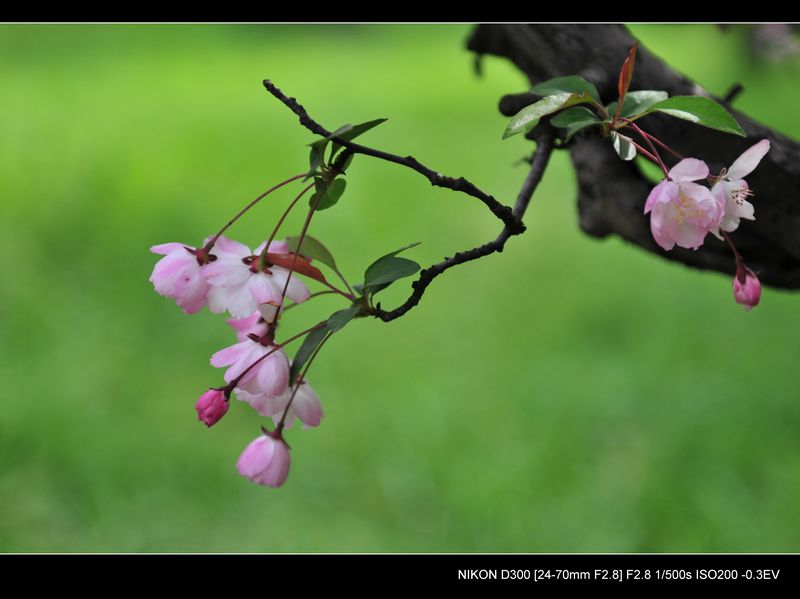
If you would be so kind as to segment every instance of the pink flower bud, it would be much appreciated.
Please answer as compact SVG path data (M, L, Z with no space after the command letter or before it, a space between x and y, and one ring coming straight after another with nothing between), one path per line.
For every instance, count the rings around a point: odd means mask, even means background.
M226 413L229 407L229 403L222 390L210 389L201 395L196 404L196 408L198 415L198 419L202 421L208 427L210 427L220 420Z
M276 488L281 487L287 478L290 466L290 455L289 450L282 438L275 438L270 434L265 434L258 437L247 446L239 458L236 465L238 472L255 483Z
M760 282L755 273L746 267L740 266L738 270L744 270L744 284L740 280L741 272L738 272L733 281L733 289L736 302L742 305L747 311L759 304L761 293L761 287Z

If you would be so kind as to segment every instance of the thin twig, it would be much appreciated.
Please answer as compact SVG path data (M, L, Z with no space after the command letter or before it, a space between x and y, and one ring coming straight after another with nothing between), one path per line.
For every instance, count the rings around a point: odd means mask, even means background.
M430 283L441 274L454 266L478 259L496 252L502 252L506 242L514 233L506 225L497 238L478 247L458 253L421 271L419 278L412 283L413 292L409 298L400 306L390 311L383 310L378 307L375 311L375 315L383 321L388 322L402 316L418 304ZM514 210L514 215L521 222L532 196L542 177L553 149L553 137L550 132L539 137L537 147L531 162L531 167L518 196Z
M411 156L403 157L335 137L331 137L333 141L355 153L367 155L380 159L402 165L412 169L426 177L432 185L445 188L464 193L478 199L488 207L491 212L505 224L514 235L524 232L524 225L515 218L511 208L504 205L463 177L456 178L443 175L425 166ZM297 115L301 124L314 134L329 138L332 134L309 116L304 107L294 98L288 97L269 80L264 80L263 85L269 92Z

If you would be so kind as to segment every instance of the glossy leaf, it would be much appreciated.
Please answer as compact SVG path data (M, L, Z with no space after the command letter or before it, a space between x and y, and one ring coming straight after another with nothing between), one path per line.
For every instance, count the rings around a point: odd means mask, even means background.
M326 209L331 207L337 203L346 188L346 181L342 178L338 178L329 183L318 177L315 181L316 189L315 193L309 198L309 206L316 206L317 211Z
M726 109L713 100L699 96L675 96L666 100L653 104L647 112L660 112L710 128L742 136L746 135L738 123Z
M285 241L290 251L297 253L307 258L317 260L336 271L337 267L334 258L328 249L318 240L312 236L306 235L303 241L301 250L298 246L300 240L299 236L288 237Z
M591 96L586 92L581 93L564 93L548 96L520 110L510 121L502 137L507 138L513 135L529 131L538 124L540 118L558 111L559 110L578 104L591 102Z
M312 330L304 339L300 347L296 353L293 359L290 371L290 383L293 383L308 360L329 332L327 326L321 326L320 328Z
M551 124L557 127L564 128L567 130L566 140L569 140L577 132L587 127L601 124L600 119L591 111L584 107L579 106L567 109L559 113L551 119Z
M579 93L586 92L595 100L599 103L601 101L599 93L594 85L582 77L578 76L567 76L550 79L532 86L531 91L536 94L542 96L554 95L564 93Z
M632 160L636 155L636 147L631 143L631 139L621 135L615 131L610 132L610 138L614 148L617 153L623 160L628 161Z
M638 91L628 92L623 103L619 116L625 118L632 118L644 114L651 106L668 98L668 94L664 91L648 90L636 90ZM610 114L615 114L617 108L618 102L614 102L605 107Z
M330 332L334 333L340 330L351 320L357 315L361 308L360 304L354 304L347 308L336 312L329 317L327 323L327 327Z
M328 139L322 139L310 144L309 143L311 149L309 156L309 172L304 181L313 176L317 172L324 162L324 157L325 149L328 143Z

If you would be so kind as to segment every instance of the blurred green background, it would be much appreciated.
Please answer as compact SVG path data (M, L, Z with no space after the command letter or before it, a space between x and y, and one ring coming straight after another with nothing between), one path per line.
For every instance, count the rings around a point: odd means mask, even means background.
M495 109L500 95L526 88L524 78L502 59L485 58L483 79L474 76L464 44L470 26L4 26L0 28L3 128L0 138L0 383L0 551L444 551L797 551L800 547L800 403L798 399L800 296L769 290L750 314L733 302L730 278L673 265L614 239L594 240L578 232L574 176L566 156L556 155L527 215L528 233L510 241L504 253L463 266L436 280L417 309L392 324L357 320L328 345L309 375L327 411L321 428L288 432L294 458L289 481L278 491L253 485L234 471L235 460L263 422L247 405L235 401L226 418L209 431L196 420L194 401L223 374L208 364L209 354L236 341L221 316L203 312L190 317L151 289L152 245L173 240L197 245L261 190L305 168L310 135L260 85L268 76L328 127L386 116L389 121L363 138L366 143L416 158L445 173L465 176L511 204L526 171L516 163L532 146L520 137L501 142L505 119ZM424 244L406 254L425 265L494 237L500 226L476 200L432 187L414 172L358 156L348 174L348 192L336 208L317 215L311 233L325 241L354 283L373 258L413 240ZM800 135L795 96L798 60L772 65L752 61L740 29L662 25L632 27L645 45L719 95L737 80L747 87L736 106L791 136ZM275 194L230 232L251 247L263 240L291 194ZM284 336L341 307L328 295L287 314ZM383 307L394 306L410 292L408 279L383 293ZM297 233L303 215L296 214L283 232Z

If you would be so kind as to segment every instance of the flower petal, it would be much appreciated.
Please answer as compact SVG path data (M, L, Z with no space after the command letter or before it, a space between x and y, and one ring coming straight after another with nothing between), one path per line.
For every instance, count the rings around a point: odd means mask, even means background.
M768 138L760 141L741 154L734 162L728 170L726 176L729 181L736 181L741 179L750 174L758 165L770 148L770 143Z
M680 182L683 181L692 181L706 178L710 172L705 162L692 158L687 158L682 160L669 171L669 176L672 180Z

